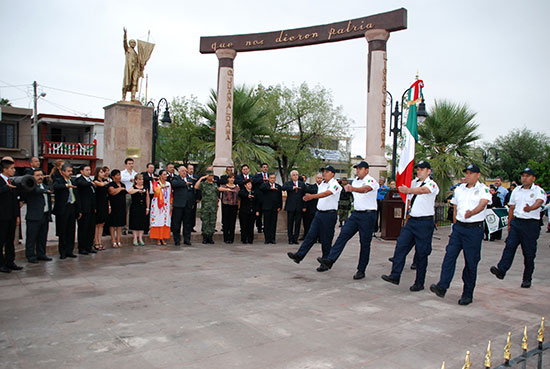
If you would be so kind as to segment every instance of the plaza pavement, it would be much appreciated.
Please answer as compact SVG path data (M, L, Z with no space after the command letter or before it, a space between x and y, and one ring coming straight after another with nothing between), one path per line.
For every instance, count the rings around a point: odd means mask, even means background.
M395 241L374 240L366 279L353 281L359 247L358 234L353 238L331 271L324 273L315 272L321 247L317 244L303 262L297 266L285 254L297 248L286 244L284 235L278 234L279 244L266 246L258 239L254 245L227 244L203 245L195 241L191 247L126 246L120 249L109 249L93 255L32 265L20 260L23 271L0 275L0 368L112 368L291 369L366 368L439 369L444 360L447 368L462 368L466 350L470 350L473 367L482 367L488 340L492 341L494 366L500 365L507 332L512 331L512 355L519 354L523 325L529 326L529 347L534 347L541 316L550 316L550 234L541 233L532 289L521 289L522 257L519 251L505 281L497 280L488 270L500 257L504 241L484 242L473 305L457 306L462 287L461 272L464 262L459 258L454 280L444 300L427 290L411 293L408 289L414 279L414 272L409 269L411 254L399 286L382 281L380 276L391 271L388 259L393 253ZM426 285L437 282L450 227L436 230L428 270Z

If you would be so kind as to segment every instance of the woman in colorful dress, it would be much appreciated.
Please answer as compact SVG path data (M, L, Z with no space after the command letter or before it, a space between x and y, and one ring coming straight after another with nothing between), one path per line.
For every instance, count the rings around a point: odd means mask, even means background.
M170 231L171 221L171 202L172 198L171 194L172 190L170 184L167 180L168 175L166 170L162 169L159 173L159 181L152 181L153 191L153 197L151 201L150 212L151 217L150 222L150 239L157 239L157 245L166 245L165 239L169 239L171 235Z
M235 232L235 227L237 216L239 201L238 192L239 194L239 186L234 183L235 179L235 175L231 173L227 175L227 183L219 187L218 190L221 194L222 204L222 225L224 242L230 244L234 242Z

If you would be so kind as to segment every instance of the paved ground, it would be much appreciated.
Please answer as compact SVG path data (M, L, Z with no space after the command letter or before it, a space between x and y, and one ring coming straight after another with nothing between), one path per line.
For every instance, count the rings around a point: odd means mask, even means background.
M529 326L529 344L534 347L540 316L550 316L550 235L543 233L540 240L535 276L532 289L520 289L522 262L519 254L505 281L497 280L487 269L499 259L503 242L485 242L474 303L465 307L457 305L462 286L460 278L463 263L459 261L454 281L445 298L441 299L426 290L415 293L407 291L414 279L413 272L407 268L398 287L380 280L380 275L389 272L394 242L374 240L366 280L352 281L358 253L358 236L353 239L337 264L327 274L314 271L321 247L317 246L299 266L284 255L295 248L282 243L266 246L259 242L253 245L195 245L182 249L152 246L111 249L95 255L31 265L21 261L25 271L0 275L0 368L202 368L250 368L273 369L334 368L440 368L444 359L448 368L461 368L466 350L471 350L474 367L482 367L487 341L493 340L493 361L499 365L508 329L513 332L513 354L518 354L523 326ZM437 230L427 278L427 284L437 282L449 228Z

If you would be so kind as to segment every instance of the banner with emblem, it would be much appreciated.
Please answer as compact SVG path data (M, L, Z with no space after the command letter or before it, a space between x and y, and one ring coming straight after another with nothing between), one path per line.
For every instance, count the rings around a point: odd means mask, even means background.
M493 233L497 231L506 227L508 223L508 208L492 208L486 210L486 215L485 220L487 228L489 233Z

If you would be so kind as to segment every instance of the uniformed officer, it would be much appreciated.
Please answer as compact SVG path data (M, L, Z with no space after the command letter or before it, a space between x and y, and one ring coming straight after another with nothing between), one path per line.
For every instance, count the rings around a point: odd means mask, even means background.
M400 281L401 274L405 264L406 257L412 248L415 247L416 278L414 284L410 287L410 291L414 292L423 290L428 260L430 254L432 249L432 238L434 229L435 199L439 192L438 185L429 177L432 171L429 162L425 161L420 161L416 166L417 178L412 181L410 188L404 185L399 186L398 190L402 193L407 194L410 206L408 213L409 217L397 240L396 246L392 260L392 272L388 275L382 275L382 279L388 282L398 285Z
M353 167L357 170L357 178L353 180L352 184L347 184L344 189L349 193L353 195L354 201L354 210L349 218L345 223L327 258L317 258L323 270L330 269L342 252L348 241L359 231L360 241L360 250L359 261L356 274L352 278L356 280L361 279L365 277L365 271L369 261L371 240L376 227L377 217L377 193L379 186L378 182L374 178L368 174L369 170L369 165L366 161L362 161Z
M460 251L464 251L465 264L462 276L464 284L462 295L457 304L462 305L469 305L473 300L473 293L475 286L477 274L477 266L481 257L481 246L484 234L485 207L491 202L491 196L487 186L479 182L480 175L480 168L476 165L470 164L463 171L465 175L465 182L456 188L451 202L454 206L454 223L444 259L442 263L440 281L430 286L430 290L438 296L443 298L450 285L455 271L456 261Z
M296 253L288 252L287 256L299 264L312 247L319 237L322 245L322 257L327 258L330 252L332 241L334 235L337 218L337 212L339 196L342 189L334 177L335 173L335 168L329 165L323 168L323 182L319 185L317 194L313 194L307 193L302 199L307 202L318 198L317 211L310 228L300 248ZM319 266L316 271L324 271L328 269L324 266Z
M200 216L202 224L201 227L201 231L203 239L202 244L214 244L213 237L215 230L217 211L219 198L218 197L218 188L217 184L214 180L213 170L210 168L206 171L206 175L200 178L195 184L195 189L200 190L202 195L201 200L201 207Z
M521 288L530 288L532 276L534 269L534 260L536 255L537 243L540 233L540 213L541 207L547 199L544 190L540 187L534 184L536 177L535 172L529 168L525 168L521 173L521 178L522 186L518 187L513 191L509 201L508 224L508 234L502 256L497 266L492 266L490 270L497 278L504 279L506 273L511 267L518 245L521 244L524 260L524 270Z

